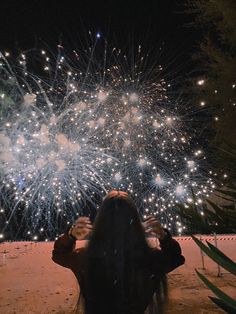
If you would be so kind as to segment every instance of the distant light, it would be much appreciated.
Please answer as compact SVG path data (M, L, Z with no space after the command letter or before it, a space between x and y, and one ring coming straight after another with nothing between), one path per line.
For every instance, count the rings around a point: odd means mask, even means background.
M0 234L0 239L3 239L4 237L4 235L2 234Z
M114 176L115 181L118 182L122 180L122 177L120 173L116 173Z
M175 191L177 196L182 196L184 194L185 190L183 186L181 185L179 185L177 186Z
M138 95L136 93L132 93L129 98L131 102L137 102L139 99Z
M148 162L144 159L146 158L141 158L138 160L138 164L140 167L144 167L147 163Z
M206 80L200 79L202 80L198 80L197 83L200 87L201 86L204 85L205 81Z
M162 187L165 183L164 179L159 175L161 174L157 174L157 175L154 180L154 184L155 184L160 187Z
M190 161L187 161L187 164L189 168L194 168L195 164L196 163L192 160L188 160Z
M101 34L98 32L96 35L97 40L98 39L101 38Z
M101 90L101 92L100 90L97 96L98 100L101 102L105 101L107 98L109 94L108 92L105 92Z

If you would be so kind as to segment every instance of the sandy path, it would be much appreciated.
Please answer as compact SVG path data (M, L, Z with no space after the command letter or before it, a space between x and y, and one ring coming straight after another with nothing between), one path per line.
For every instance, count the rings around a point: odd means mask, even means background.
M5 242L0 245L0 313L3 314L48 314L52 313L61 314L65 313L69 314L72 313L76 303L78 292L78 288L73 273L69 270L55 264L51 259L51 251L54 243L42 243L19 242L9 243ZM217 265L206 257L204 258L206 269L205 271L201 270L201 255L199 250L190 238L184 237L178 238L182 247L183 253L186 258L186 264L168 275L169 289L169 301L166 310L166 314L192 314L223 313L208 299L208 295L213 295L195 275L194 270L197 267L226 292L236 298L236 293L235 280L231 274L224 272L221 278L217 278ZM236 236L220 236L218 242L218 246L226 253L235 260L236 250ZM157 244L153 240L152 245ZM210 237L209 240L214 241Z
M77 298L77 286L72 272L57 265L51 260L51 256L52 243L37 243L32 245L32 250L30 243L28 247L24 247L19 243L12 243L7 245L8 257L5 265L0 266L1 281L0 288L0 313L4 314L11 313L22 313L26 314L35 313L58 313L61 311L68 310L68 314L72 310ZM3 246L1 244L1 253Z

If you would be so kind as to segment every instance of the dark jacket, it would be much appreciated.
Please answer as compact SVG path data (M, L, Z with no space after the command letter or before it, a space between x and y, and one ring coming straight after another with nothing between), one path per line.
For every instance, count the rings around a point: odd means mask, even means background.
M86 275L86 248L75 249L75 245L76 241L72 238L66 233L65 233L56 240L54 245L54 249L52 253L52 260L56 263L64 267L71 269L76 277L80 286L82 296L83 296L86 301L87 296ZM161 249L150 249L150 257L149 261L150 275L156 281L179 266L185 263L185 259L181 254L181 250L180 246L177 241L173 239L167 230L167 234L163 240L160 240L160 245ZM156 283L154 282L151 286L147 287L143 287L143 293L147 295L147 299L151 300L156 288ZM144 313L142 309L139 314Z

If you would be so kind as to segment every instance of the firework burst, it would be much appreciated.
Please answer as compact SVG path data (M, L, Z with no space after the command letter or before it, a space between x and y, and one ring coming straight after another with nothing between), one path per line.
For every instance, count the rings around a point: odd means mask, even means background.
M162 76L162 66L157 66L151 71L145 67L146 59L139 48L136 60L130 63L126 56L116 49L106 52L102 63L95 60L93 47L87 61L75 51L76 63L73 67L66 61L61 49L55 62L43 49L40 53L40 65L43 70L41 75L34 75L29 69L28 55L22 53L16 66L9 65L7 56L1 55L1 121L0 138L1 202L6 221L4 229L9 228L16 216L21 225L27 226L23 234L35 234L46 229L49 237L55 234L59 227L58 223L59 217L70 224L87 201L91 206L111 188L128 190L134 197L143 215L150 213L157 215L168 227L176 225L180 233L183 227L174 210L176 203L190 201L192 190L201 198L212 190L212 180L204 175L201 165L205 158L202 152L191 145L193 136L188 133L189 127L185 122L188 110L184 104L170 98L168 90L169 86Z

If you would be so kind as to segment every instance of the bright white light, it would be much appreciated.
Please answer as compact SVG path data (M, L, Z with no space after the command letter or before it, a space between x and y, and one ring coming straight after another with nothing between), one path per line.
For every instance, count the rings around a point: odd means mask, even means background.
M122 179L122 177L120 173L116 173L114 176L114 179L116 182L120 182Z
M156 130L157 129L161 127L161 124L156 121L153 122L153 126Z
M25 95L24 96L24 101L25 105L30 106L28 105L33 105L35 103L36 99L37 96L34 94L27 94Z
M194 168L195 166L195 162L193 160L190 160L188 161L187 162L189 168Z
M166 124L170 125L173 121L173 118L169 117L167 117L166 120Z
M103 91L99 91L98 95L97 96L97 97L100 102L104 102L107 98L108 97L108 93L107 93Z
M183 186L182 185L178 185L176 188L175 192L177 196L182 196L185 192L185 190Z
M132 103L137 102L139 99L138 95L136 93L132 93L129 98Z
M159 174L155 177L154 182L155 184L160 187L164 186L165 182L165 181Z
M147 160L144 158L140 158L138 161L138 165L141 167L143 167L147 165Z
M197 83L200 87L201 86L205 84L205 80L203 79L199 80L198 79Z

